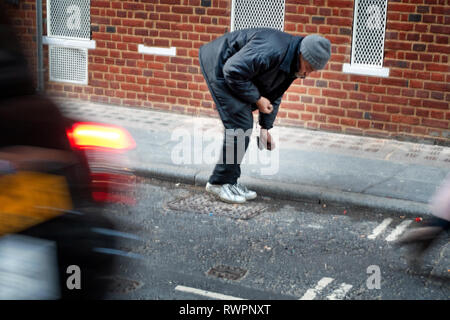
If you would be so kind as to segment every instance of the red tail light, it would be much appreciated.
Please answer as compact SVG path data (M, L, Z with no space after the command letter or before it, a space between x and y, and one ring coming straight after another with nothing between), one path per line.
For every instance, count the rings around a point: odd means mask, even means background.
M116 126L86 122L74 123L67 133L68 138L73 149L81 150L88 166L90 178L90 183L89 187L92 198L95 202L108 203L119 203L131 205L136 203L134 193L136 182L136 178L131 170L128 169L129 164L128 151L136 147L136 143L128 131L120 127Z
M99 202L120 203L130 205L135 205L136 201L134 193L136 182L136 177L133 175L129 175L117 173L104 173L91 173L91 184L92 196L95 201Z
M91 148L97 148L120 151L130 150L136 147L136 143L129 133L123 128L114 126L92 123L75 123L67 133L72 147L84 149Z

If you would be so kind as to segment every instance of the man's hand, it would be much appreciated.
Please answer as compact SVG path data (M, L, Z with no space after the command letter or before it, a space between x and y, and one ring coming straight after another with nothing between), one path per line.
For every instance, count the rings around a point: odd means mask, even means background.
M268 130L266 129L261 128L260 132L260 136L258 142L259 145L258 146L260 150L265 149L269 150L270 151L275 149L275 144Z
M272 113L273 109L273 107L270 101L266 98L261 96L261 97L256 103L256 105L261 113L269 114Z

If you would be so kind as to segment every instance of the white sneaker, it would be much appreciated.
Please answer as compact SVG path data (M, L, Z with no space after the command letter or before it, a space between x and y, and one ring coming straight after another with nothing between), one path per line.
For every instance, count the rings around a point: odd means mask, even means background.
M206 191L213 194L218 197L221 201L229 203L237 204L241 204L246 202L246 198L244 196L240 195L234 186L229 184L219 185L215 185L211 184L208 182L206 186Z
M246 200L252 200L256 198L257 197L257 193L254 191L250 190L249 191L247 187L239 183L237 183L233 185L233 186L237 194L241 195L241 196L245 197Z
M211 184L208 182L207 182L205 190L208 192L218 196L220 193L220 192L222 185L212 184Z

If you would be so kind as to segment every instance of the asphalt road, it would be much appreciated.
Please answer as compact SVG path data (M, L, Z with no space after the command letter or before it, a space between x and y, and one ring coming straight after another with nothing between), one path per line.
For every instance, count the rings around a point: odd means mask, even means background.
M407 229L418 227L424 222L416 222L415 217L383 212L375 212L360 208L347 208L326 204L283 201L263 197L242 206L224 204L205 194L202 188L152 180L142 180L139 185L138 195L139 203L131 209L113 205L108 212L119 230L140 237L136 239L122 237L120 248L136 259L120 258L120 266L114 275L107 275L113 282L108 299L176 300L233 299L266 300L279 299L284 300L311 299L380 300L405 299L446 300L450 299L450 247L447 234L443 235L425 256L421 269L410 268L406 260L407 249L393 246L393 240Z

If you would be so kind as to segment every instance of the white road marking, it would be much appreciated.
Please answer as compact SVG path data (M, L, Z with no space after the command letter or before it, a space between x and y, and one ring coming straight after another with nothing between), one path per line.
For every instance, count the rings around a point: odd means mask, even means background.
M332 292L332 294L328 296L327 297L328 300L342 300L348 292L352 287L353 286L345 283L343 283L339 288Z
M368 236L368 240L369 239L373 240L374 239L387 228L389 224L393 221L391 218L387 218L379 225L374 229L372 234Z
M241 298L225 295L222 294L199 289L178 285L174 290L190 293L207 297L220 300L247 300Z
M398 225L395 229L386 239L387 242L395 241L406 229L413 221L414 220L405 220L407 221L403 221L400 225Z
M307 228L318 229L323 229L324 227L320 225L314 224L309 224L304 226Z
M308 289L301 299L299 300L313 300L320 291L321 291L329 284L334 280L333 278L323 277L318 283L316 287L312 289Z

